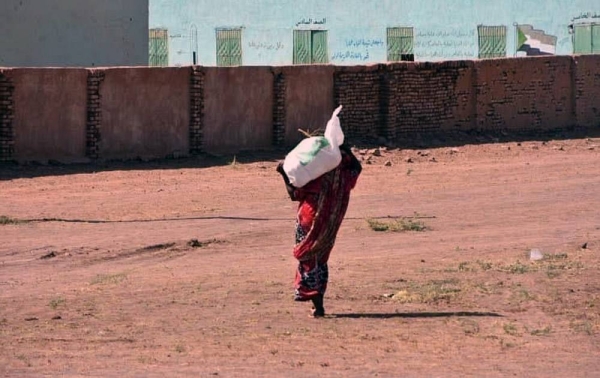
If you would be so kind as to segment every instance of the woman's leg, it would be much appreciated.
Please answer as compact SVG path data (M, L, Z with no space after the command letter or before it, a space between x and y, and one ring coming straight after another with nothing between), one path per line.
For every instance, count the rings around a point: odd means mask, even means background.
M323 304L323 295L319 295L312 298L312 302L314 307L312 313L313 317L323 317L325 314L325 310Z

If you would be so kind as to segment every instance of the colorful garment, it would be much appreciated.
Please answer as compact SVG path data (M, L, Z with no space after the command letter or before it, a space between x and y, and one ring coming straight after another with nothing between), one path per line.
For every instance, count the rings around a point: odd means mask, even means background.
M327 263L337 235L349 203L350 192L355 186L361 170L360 164L348 148L342 148L342 161L337 168L310 182L301 188L295 188L290 193L292 199L300 202L298 208L296 228L296 244L293 251L293 255L299 262L295 280L295 301L306 301L325 294L328 281L328 267Z

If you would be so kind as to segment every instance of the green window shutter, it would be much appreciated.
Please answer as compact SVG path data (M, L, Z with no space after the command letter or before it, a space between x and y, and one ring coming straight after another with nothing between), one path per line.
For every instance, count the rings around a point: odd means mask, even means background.
M402 39L400 31L400 28L387 28L387 60L393 62L400 61L402 52Z
M321 30L316 31L312 31L312 44L311 49L312 63L328 63L327 35L327 31Z
M506 33L506 26L487 26L479 25L478 28L479 54L479 58L487 58L506 57L506 46L507 42Z
M168 66L168 33L167 29L149 29L149 66Z
M294 47L293 60L293 64L310 64L312 52L311 51L311 30L294 30L294 36L293 41Z
M592 53L595 54L600 54L600 24L595 24L593 25L592 26L592 42Z
M395 27L387 29L387 53L388 61L398 61L405 60L403 57L414 54L414 33L412 27Z
M580 25L574 25L574 54L588 54L592 53L592 25L588 24L584 24Z
M217 66L222 66L226 67L231 66L238 66L242 65L242 52L241 33L241 29L237 28L238 29L217 29L216 34L216 54Z

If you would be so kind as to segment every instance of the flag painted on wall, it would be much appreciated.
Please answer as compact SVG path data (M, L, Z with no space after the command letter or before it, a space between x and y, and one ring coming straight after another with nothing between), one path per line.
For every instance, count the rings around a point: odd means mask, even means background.
M534 29L532 25L516 25L518 42L517 45L517 52L525 52L527 56L551 55L555 55L557 38L556 36L546 34L545 31Z

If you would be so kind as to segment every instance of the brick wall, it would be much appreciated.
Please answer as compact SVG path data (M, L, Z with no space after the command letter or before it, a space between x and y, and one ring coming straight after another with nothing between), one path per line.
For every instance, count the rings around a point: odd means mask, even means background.
M297 129L323 129L333 109L341 103L344 107L339 119L349 140L382 137L392 142L419 133L451 133L457 131L517 131L542 132L576 126L591 128L600 128L600 55L588 56L563 56L426 63L405 62L364 66L338 67L327 65L275 67L210 68L197 66L186 68L133 68L74 70L0 68L0 161L40 159L106 159L138 157L161 157L224 151L230 152L293 145L302 138Z
M436 63L397 63L386 65L343 67L337 69L334 82L335 103L345 105L340 117L344 130L349 137L383 137L389 140L394 140L403 134L418 132L465 130L472 129L475 123L473 62L459 61Z
M573 65L573 58L566 56L549 57L482 60L475 63L477 82L475 86L476 92L477 128L483 130L499 130L542 131L552 129L560 129L575 125L574 114L572 73Z
M586 127L600 126L600 55L578 56L574 58L575 68L573 78L575 95L574 95L576 106L576 122L579 126Z
M200 66L194 66L191 68L190 79L190 105L189 146L189 152L194 155L203 152L203 138L204 116L204 72Z
M104 72L100 70L88 70L87 87L87 113L86 136L86 156L91 159L98 159L101 139L100 128L102 120L100 86L104 79Z
M13 128L14 112L14 101L13 96L14 86L11 80L0 70L0 161L8 161L13 159L14 151L14 132Z
M342 104L344 107L339 117L344 131L349 137L373 137L379 134L382 122L381 103L381 94L382 66L378 65L373 65L369 66L359 66L337 67L334 77L334 102L336 106Z
M273 129L272 133L273 141L273 146L283 146L285 143L285 137L286 111L285 107L286 103L285 99L286 91L286 80L285 76L281 70L273 70L273 94L274 98L273 107Z
M393 140L396 135L415 132L444 130L448 131L469 129L473 127L475 116L473 104L473 62L458 61L456 62L430 63L396 64L388 66L389 87L387 91L389 97L388 108L382 110L387 116L384 128L386 132L383 136Z

